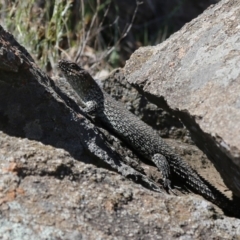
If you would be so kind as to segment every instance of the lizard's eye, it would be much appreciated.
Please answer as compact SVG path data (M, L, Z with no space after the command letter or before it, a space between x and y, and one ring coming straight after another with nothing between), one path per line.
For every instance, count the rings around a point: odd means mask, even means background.
M71 68L75 70L79 70L79 68L77 64L72 63L71 66Z

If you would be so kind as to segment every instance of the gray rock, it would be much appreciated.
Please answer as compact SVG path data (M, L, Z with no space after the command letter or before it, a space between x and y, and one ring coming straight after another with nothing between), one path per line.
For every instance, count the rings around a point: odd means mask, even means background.
M239 66L240 60L240 40L239 36L240 6L239 1L224 0L210 8L197 18L187 24L178 32L174 34L166 41L158 46L141 48L135 52L125 66L125 75L128 76L128 82L138 88L150 101L167 110L180 119L190 132L193 139L199 148L203 150L212 161L223 178L227 186L233 191L234 195L240 197L240 106L240 100L239 96L240 88L240 70Z
M86 164L73 158L66 150L43 144L38 141L10 136L0 131L0 239L7 239L141 239L196 239L217 238L234 239L240 236L240 220L223 216L215 211L212 204L193 195L174 196L156 193L130 181L118 174L103 168L98 168L91 164Z

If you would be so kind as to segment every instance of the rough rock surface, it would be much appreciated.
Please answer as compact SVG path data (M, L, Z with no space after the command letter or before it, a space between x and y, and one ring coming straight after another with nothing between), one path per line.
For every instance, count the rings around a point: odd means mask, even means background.
M0 131L0 235L1 239L114 239L194 239L219 238L232 239L240 236L240 220L229 218L216 214L211 204L195 196L183 196L179 197L161 194L148 190L143 187L128 180L119 174L76 160L65 150L43 144L37 141L12 137Z
M240 39L239 35L240 23L240 2L236 0L224 0L210 8L197 18L187 24L178 32L173 35L166 41L158 46L152 47L141 48L135 52L125 66L125 75L128 76L128 81L139 89L150 101L163 108L167 109L174 115L180 119L190 132L193 139L199 148L203 150L212 161L223 178L227 186L233 191L234 195L240 197L240 100L239 96L240 88Z
M177 196L151 191L151 186L146 184L151 182L161 189L155 167L140 163L139 159L122 143L100 128L82 114L77 105L69 96L74 99L74 95L61 78L54 82L39 69L25 49L18 44L10 34L5 32L0 26L0 168L0 239L159 239L171 239L175 238L189 239L223 238L232 239L240 236L240 220L224 216L221 211L200 197L190 193ZM205 162L206 157L193 146L191 151L189 147L179 145L179 152L189 159L198 154L203 163L199 168L210 168L210 164ZM220 179L213 184L219 188ZM138 184L129 179L135 180Z

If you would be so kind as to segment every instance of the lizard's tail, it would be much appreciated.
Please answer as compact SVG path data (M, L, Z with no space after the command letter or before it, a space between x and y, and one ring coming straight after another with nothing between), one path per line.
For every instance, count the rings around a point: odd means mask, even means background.
M181 179L184 179L187 186L191 190L201 195L206 199L213 203L223 210L225 214L229 216L234 217L240 218L240 206L239 206L227 197L216 188L212 185L189 166L186 162L179 158L173 161L169 162L172 169L175 174L181 177ZM181 168L178 167L181 162Z

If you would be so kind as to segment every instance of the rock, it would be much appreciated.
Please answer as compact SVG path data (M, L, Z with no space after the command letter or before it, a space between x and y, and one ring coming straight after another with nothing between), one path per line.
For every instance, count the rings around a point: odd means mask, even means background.
M181 120L181 121L191 133L192 138L199 148L203 150L212 161L223 178L226 185L233 191L234 195L240 197L240 109L239 105L240 101L239 97L240 87L240 70L239 66L240 60L240 45L239 36L240 6L239 1L224 0L210 8L197 18L187 24L178 32L174 34L166 41L158 46L141 48L135 52L127 63L124 70L129 83L133 85L153 103L160 107L166 109Z
M195 196L174 196L156 193L130 181L118 174L103 168L98 168L91 164L86 164L73 158L68 151L33 140L11 136L0 131L0 227L0 233L1 239L127 239L168 239L181 238L185 239L210 238L221 238L230 239L240 236L240 220L223 216L215 211L212 204Z

